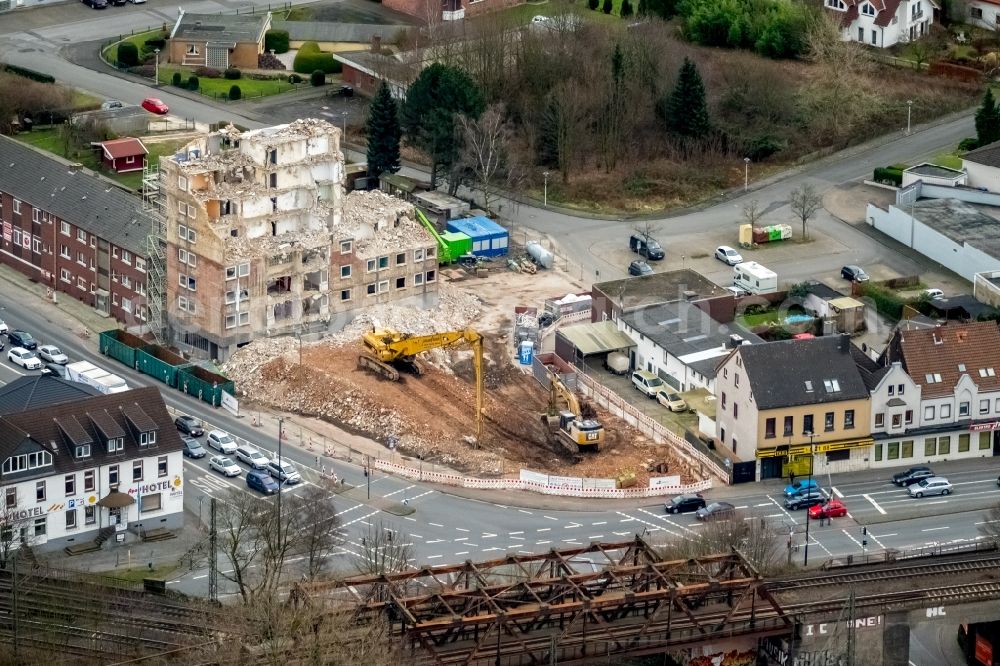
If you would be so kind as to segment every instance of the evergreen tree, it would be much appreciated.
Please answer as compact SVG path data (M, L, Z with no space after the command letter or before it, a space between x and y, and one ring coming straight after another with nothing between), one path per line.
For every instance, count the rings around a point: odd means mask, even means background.
M991 89L987 88L982 104L977 112L975 116L975 124L979 146L983 146L1000 140L1000 112L996 105Z
M620 9L620 16L623 18L627 18L633 15L633 9L631 4L629 0L623 0Z
M680 70L676 84L672 92L662 100L658 106L658 110L669 132L685 137L701 138L707 135L711 128L705 96L704 86L696 65L686 56Z
M401 108L401 126L408 141L429 155L432 161L431 176L432 187L436 186L437 175L442 166L447 172L457 158L458 148L455 115L461 114L471 118L478 118L486 107L481 91L467 74L457 67L435 63L423 70L407 91L406 98Z
M396 100L392 96L389 86L383 81L370 105L366 126L368 174L371 177L379 177L383 172L396 173L400 168L400 141L401 131Z
M603 13L610 15L613 9L613 0L604 0L602 7Z

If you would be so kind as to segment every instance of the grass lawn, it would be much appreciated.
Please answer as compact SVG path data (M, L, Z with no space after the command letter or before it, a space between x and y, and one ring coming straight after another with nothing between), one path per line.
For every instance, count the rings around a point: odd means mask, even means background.
M564 12L564 5L546 2L534 3L530 2L502 10L507 16L511 16L520 24L528 24L535 15L548 16ZM589 9L587 0L579 0L575 4L584 20L594 22L617 22L622 20L618 15L622 0L613 0L613 9L611 15L606 15L599 9L595 11ZM634 0L633 5L634 12L638 5L638 0ZM603 6L603 0L601 0L601 6Z
M124 42L130 42L136 45L141 57L144 49L146 40L153 39L164 36L164 32L160 29L155 29L150 31L136 34L123 38L122 42L117 42L105 48L103 52L104 57L111 63L117 62L118 58L118 45Z
M103 99L77 90L73 90L71 103L74 110L79 110L94 109L99 108Z
M116 579L140 582L147 578L160 579L164 579L179 568L179 564L175 563L158 566L151 569L147 567L138 567L131 569L117 569L99 573Z
M958 170L962 170L962 158L952 152L944 152L935 156L930 162L934 164Z
M766 325L772 322L778 323L779 315L779 311L769 311L764 313L754 314L746 314L742 316L742 321L743 325L749 328L753 328Z
M217 98L228 98L229 92L233 85L238 85L241 90L243 98L257 97L274 95L294 90L298 87L311 85L307 82L298 84L291 84L287 82L287 78L272 80L256 80L243 77L237 80L230 80L223 78L211 78L199 77L199 92L205 95ZM193 68L186 68L173 65L161 65L159 69L159 82L163 85L171 85L174 72L180 72L183 82L187 81L190 76L194 74Z

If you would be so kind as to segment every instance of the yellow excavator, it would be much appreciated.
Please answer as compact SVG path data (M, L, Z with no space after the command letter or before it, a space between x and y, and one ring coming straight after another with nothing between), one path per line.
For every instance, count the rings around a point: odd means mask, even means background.
M588 402L581 403L572 390L567 387L556 373L548 369L549 388L550 390L548 412L545 419L551 427L558 427L558 437L571 444L575 444L578 452L596 452L602 449L605 439L604 427L596 419L596 412ZM561 403L566 405L561 409Z
M392 381L399 381L400 374L397 368L401 366L418 375L423 374L423 368L415 357L419 353L464 342L472 346L476 381L476 431L477 447L482 442L483 430L484 395L483 360L483 337L477 332L471 329L424 335L417 335L402 333L393 329L373 330L362 334L362 340L367 353L359 355L358 363L360 367Z

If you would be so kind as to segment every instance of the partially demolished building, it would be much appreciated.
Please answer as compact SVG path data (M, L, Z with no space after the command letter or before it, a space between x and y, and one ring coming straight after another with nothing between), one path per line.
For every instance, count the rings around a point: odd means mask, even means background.
M262 336L316 334L344 327L362 308L395 300L426 307L437 302L436 242L415 220L411 205L378 192L344 193L344 159L340 146L341 130L322 120L309 120L244 132L230 126L193 141L174 156L160 158L159 190L165 265L163 326L169 343L193 353L224 361L240 345Z

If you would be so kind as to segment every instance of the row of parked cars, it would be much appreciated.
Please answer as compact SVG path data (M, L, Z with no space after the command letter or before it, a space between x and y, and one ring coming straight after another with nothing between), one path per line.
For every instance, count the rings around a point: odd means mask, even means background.
M895 485L907 488L909 495L916 498L935 495L949 495L953 489L952 485L946 478L938 476L927 466L915 466L893 475L892 481Z
M130 2L133 4L145 4L147 0L82 0L82 3L94 9L104 9L111 5L119 6L123 6Z
M270 458L248 443L238 444L232 435L221 430L212 430L206 434L201 420L183 414L175 419L175 425L182 436L185 447L183 451L184 456L194 459L204 458L209 454L198 439L204 436L206 446L220 453L209 458L209 468L228 477L238 477L244 472L236 461L242 462L250 468L245 475L246 483L249 488L268 495L278 493L279 484L292 485L299 484L303 480L295 467L286 461L275 458Z

